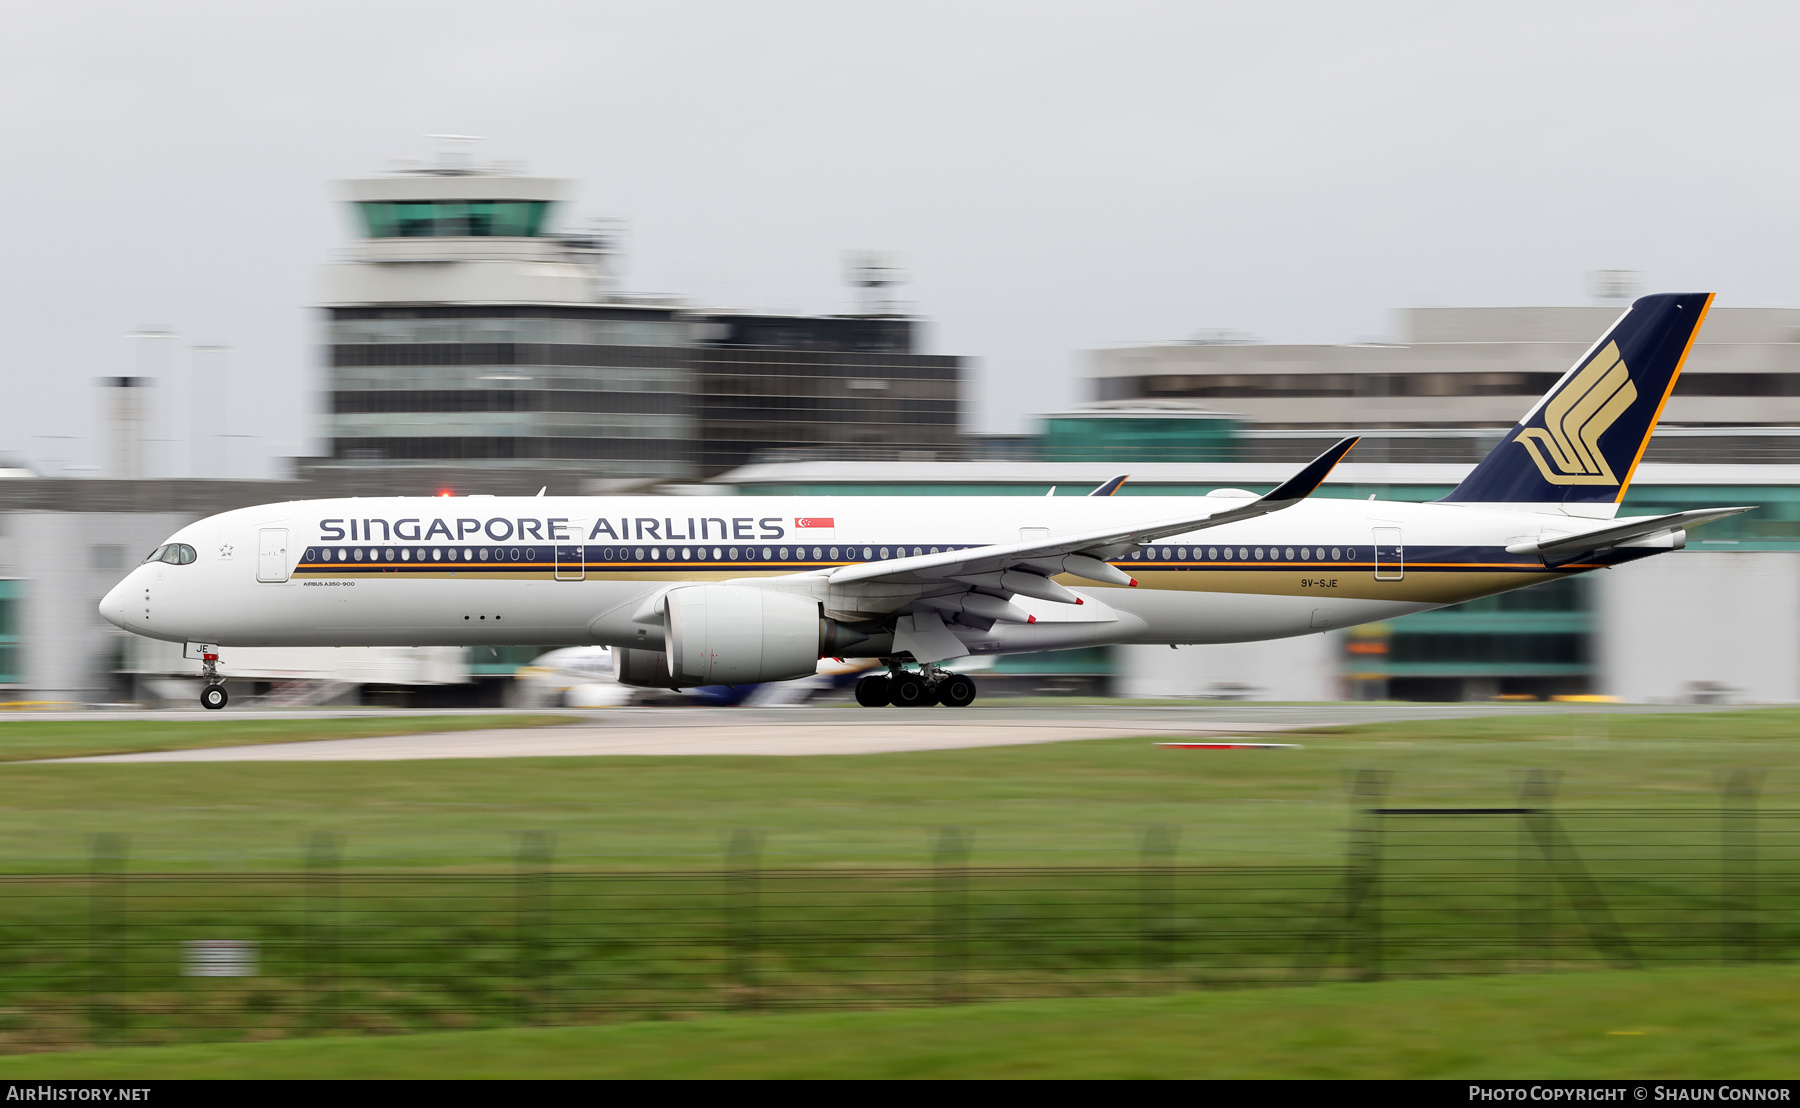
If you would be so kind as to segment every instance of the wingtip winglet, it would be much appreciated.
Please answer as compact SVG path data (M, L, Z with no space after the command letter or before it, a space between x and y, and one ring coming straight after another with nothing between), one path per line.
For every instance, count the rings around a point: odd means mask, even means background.
M1361 436L1350 436L1339 441L1316 458L1299 472L1265 496L1264 500L1275 501L1301 500L1312 494L1330 474L1341 460L1360 440Z

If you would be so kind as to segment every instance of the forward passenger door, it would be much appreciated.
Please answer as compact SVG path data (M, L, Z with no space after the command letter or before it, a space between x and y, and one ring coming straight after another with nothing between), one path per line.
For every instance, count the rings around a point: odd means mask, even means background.
M288 530L284 528L264 528L259 531L257 562L257 580L261 582L276 583L289 581L291 571L288 555Z
M585 578L585 547L580 545L558 545L555 549L554 579L558 580L579 581Z
M1373 531L1375 569L1374 576L1376 580L1398 581L1404 578L1404 548L1401 529L1397 527L1375 527Z

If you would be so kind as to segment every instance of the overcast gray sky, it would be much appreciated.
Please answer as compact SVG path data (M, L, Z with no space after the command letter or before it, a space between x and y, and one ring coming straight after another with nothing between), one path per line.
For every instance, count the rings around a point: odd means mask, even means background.
M9 403L0 407L0 446L48 465L97 463L95 376L135 373L124 333L150 322L235 351L230 430L290 454L313 435L318 267L348 234L326 182L380 169L391 155L428 152L427 132L490 135L487 151L582 183L574 214L611 214L628 222L630 285L734 305L820 313L848 308L839 259L847 247L901 250L916 276L906 295L931 322L931 349L974 358L972 423L977 430L1022 430L1029 415L1075 402L1082 350L1228 328L1279 341L1347 341L1393 333L1395 309L1416 304L1585 303L1585 273L1600 268L1641 269L1650 289L1718 290L1721 305L1800 305L1795 243L1800 6L1789 4L1447 4L682 3L18 3L0 34L0 188L10 219L0 246L0 349Z

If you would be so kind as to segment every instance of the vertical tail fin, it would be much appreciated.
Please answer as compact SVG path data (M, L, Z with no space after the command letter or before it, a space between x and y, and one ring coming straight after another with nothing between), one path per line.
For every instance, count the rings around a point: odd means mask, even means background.
M1637 300L1445 500L1455 502L1615 505L1622 500L1714 297L1711 293L1649 295Z

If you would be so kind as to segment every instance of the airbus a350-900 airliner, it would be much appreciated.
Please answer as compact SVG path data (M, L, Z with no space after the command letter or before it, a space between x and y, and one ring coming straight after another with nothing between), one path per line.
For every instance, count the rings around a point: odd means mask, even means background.
M1447 497L1435 503L1309 498L1357 440L1348 437L1266 495L1222 488L1203 497L1115 497L1116 479L1087 497L747 497L699 501L681 497L416 497L299 501L225 512L181 528L103 599L101 615L130 632L185 644L203 662L205 707L226 705L221 670L232 646L609 644L623 683L670 688L777 681L812 675L821 657L879 658L887 669L860 682L856 697L867 706L968 705L976 685L950 668L959 657L1118 644L1227 643L1292 636L1396 617L1680 549L1688 527L1748 509L1731 507L1618 519L1618 508L1711 303L1711 294L1663 294L1639 298Z

